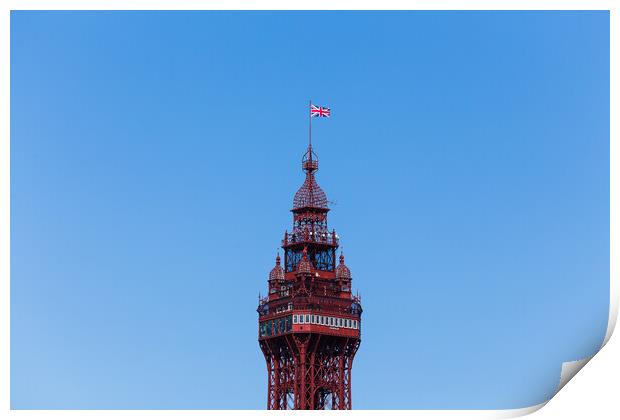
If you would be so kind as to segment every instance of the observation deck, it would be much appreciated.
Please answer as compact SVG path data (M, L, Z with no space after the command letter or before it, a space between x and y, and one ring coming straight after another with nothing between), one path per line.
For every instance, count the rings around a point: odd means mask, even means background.
M259 321L259 340L269 337L291 333L317 333L325 335L330 335L359 338L361 335L361 321L360 317L355 315L346 316L334 316L330 313L319 311L292 311L287 314L280 313Z
M308 243L312 243L325 245L329 245L335 247L339 247L339 239L335 232L336 231L328 232L312 232L308 231L303 233L285 233L284 239L282 241L282 246L286 247L286 246L290 245Z

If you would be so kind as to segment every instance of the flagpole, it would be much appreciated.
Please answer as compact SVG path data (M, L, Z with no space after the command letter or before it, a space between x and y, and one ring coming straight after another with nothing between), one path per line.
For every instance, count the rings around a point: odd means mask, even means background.
M310 98L308 111L309 119L309 147L311 150L312 146L312 112L311 114L312 102Z

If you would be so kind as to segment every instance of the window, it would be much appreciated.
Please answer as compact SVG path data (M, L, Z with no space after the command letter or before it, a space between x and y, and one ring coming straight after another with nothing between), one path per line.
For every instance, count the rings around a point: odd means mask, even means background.
M305 316L305 323L309 323L310 321L310 317L307 313Z
M351 320L349 319L347 319L347 327L350 328L351 328Z
M293 323L296 324L298 323L297 315L293 315Z
M329 320L329 325L332 326L333 326L333 322L334 318L332 317L330 317Z
M338 320L338 326L341 327L342 327L342 320L340 317Z
M357 329L357 320L355 320L353 321L354 329Z
M312 315L312 324L315 324L315 315Z

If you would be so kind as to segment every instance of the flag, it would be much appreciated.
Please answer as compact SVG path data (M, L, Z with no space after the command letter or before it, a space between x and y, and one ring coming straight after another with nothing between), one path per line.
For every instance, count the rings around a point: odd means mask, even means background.
M311 117L330 117L330 108L320 106L316 106L311 104L310 107L310 113Z

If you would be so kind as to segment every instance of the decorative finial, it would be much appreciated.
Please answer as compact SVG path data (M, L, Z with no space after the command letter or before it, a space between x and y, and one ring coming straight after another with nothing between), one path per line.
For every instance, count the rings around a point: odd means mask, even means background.
M297 272L301 274L310 274L312 270L312 265L308 258L307 249L307 247L304 247L300 261L297 267Z
M276 262L274 267L271 271L269 275L269 281L283 281L285 278L285 274L283 269L280 264L281 264L281 260L278 251L276 258Z
M345 265L343 252L341 250L341 254L339 260L339 264L336 268L335 273L336 271L336 278L342 279L346 279L350 280L352 278L351 273L348 267Z
M308 174L312 174L318 170L318 157L314 151L311 144L309 144L307 150L304 154L302 158L302 169Z

